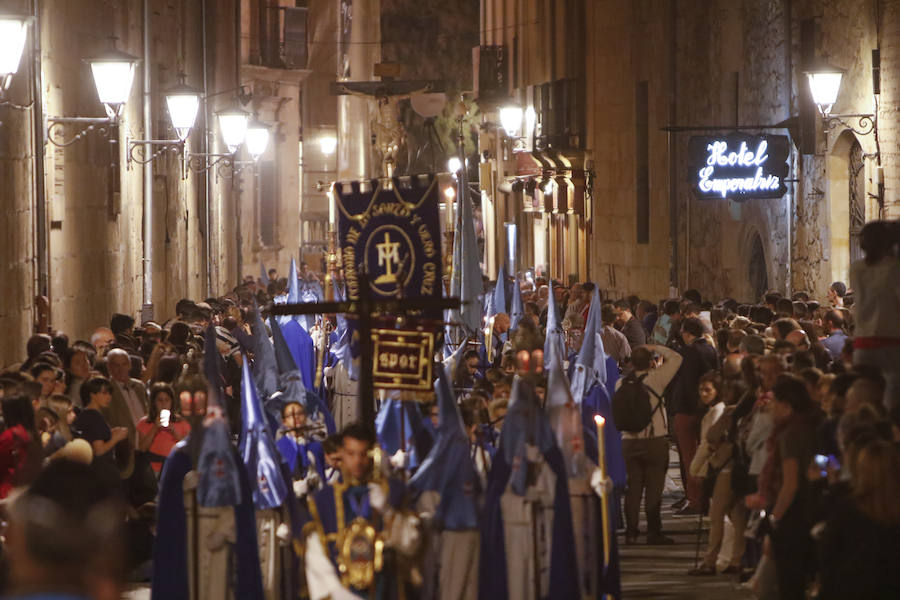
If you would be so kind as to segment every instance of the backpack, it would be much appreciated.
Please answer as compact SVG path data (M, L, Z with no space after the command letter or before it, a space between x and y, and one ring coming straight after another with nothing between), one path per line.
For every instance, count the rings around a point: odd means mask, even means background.
M639 376L630 373L622 381L621 385L614 393L611 404L613 420L618 430L630 433L638 433L651 424L653 414L660 409L662 402L656 394L642 382L646 374ZM651 394L658 399L655 407L651 406Z

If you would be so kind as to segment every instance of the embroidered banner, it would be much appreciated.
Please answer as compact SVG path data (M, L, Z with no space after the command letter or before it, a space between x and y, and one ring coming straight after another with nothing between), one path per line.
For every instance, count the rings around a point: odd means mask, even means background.
M437 182L435 178L412 178L406 180L394 179L391 186L374 179L363 192L359 182L334 185L338 212L338 229L341 258L349 300L359 300L359 272L365 272L368 276L371 294L374 299L425 297L441 298L442 294L442 264ZM440 319L441 311L427 311L424 316Z

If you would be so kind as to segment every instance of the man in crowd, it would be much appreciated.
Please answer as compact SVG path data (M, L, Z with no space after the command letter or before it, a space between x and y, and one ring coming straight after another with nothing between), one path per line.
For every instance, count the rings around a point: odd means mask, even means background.
M112 349L107 355L107 365L112 385L112 400L106 412L105 416L110 427L126 427L129 432L129 438L133 448L135 441L135 427L138 421L147 414L147 400L146 389L141 380L130 378L131 360L127 352L122 349Z
M837 281L831 284L827 294L827 298L832 307L838 308L844 306L844 299L847 294L847 288L845 282Z
M844 330L844 320L840 312L836 310L830 310L824 315L822 323L823 328L827 333L827 337L821 341L833 360L839 360L840 356L848 337Z
M620 366L625 365L631 355L631 347L625 335L621 332L614 328L617 317L615 310L611 304L603 304L601 308L601 319L603 327L600 335L603 343L604 352L613 358Z
M635 317L632 312L631 307L627 300L619 300L614 303L614 308L617 318L617 324L627 340L629 345L633 349L642 346L646 343L646 333L640 320Z
M675 376L682 363L682 356L665 346L649 345L636 348L632 351L631 362L635 377L640 378L649 393L652 413L650 424L640 432L634 433L623 432L622 449L626 467L627 484L625 502L626 529L625 540L627 545L637 542L640 504L643 496L647 523L647 543L653 545L668 545L675 542L662 534L661 509L662 494L669 461L669 445L666 437L668 430L663 394L666 388ZM654 352L662 358L661 365L654 361ZM620 379L617 388L623 383Z
M699 397L699 379L705 373L718 367L718 359L716 351L707 341L703 334L703 325L700 320L694 317L688 317L682 322L681 329L683 361L679 370L677 388L674 394L674 429L679 451L682 471L684 475L687 503L675 514L682 515L697 515L702 509L702 482L687 473L699 445L700 423L703 409Z

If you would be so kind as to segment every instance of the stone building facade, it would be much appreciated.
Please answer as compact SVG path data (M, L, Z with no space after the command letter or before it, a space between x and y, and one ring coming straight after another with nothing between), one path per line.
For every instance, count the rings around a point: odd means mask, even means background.
M583 215L569 216L568 228L584 226L588 257L585 262L567 261L557 270L551 257L550 274L562 278L571 273L593 280L612 297L635 293L653 300L692 287L711 297L731 296L750 301L766 288L786 292L805 290L821 298L832 281L846 279L851 258L859 253L855 237L862 222L879 217L898 217L898 46L900 1L892 0L714 0L702 3L673 0L567 0L555 3L539 0L522 3L485 0L482 14L483 44L502 44L514 58L506 63L510 97L527 97L529 88L562 76L576 78L584 92L585 134L582 146L593 181L592 196ZM787 191L782 198L742 201L697 199L688 177L688 144L692 135L726 132L737 127L749 132L790 135L792 145ZM811 103L804 70L811 59L822 59L846 70L833 114L874 114L877 108L877 133L858 134L839 123L829 131ZM880 97L873 94L872 51L880 50ZM521 249L538 265L546 263L548 252L534 246ZM507 165L493 164L492 176L507 180L516 173ZM519 211L519 221L561 218L546 209L539 217ZM555 48L556 74L548 73L547 47ZM521 201L498 187L496 193L515 203ZM573 52L578 66L569 73ZM859 129L856 118L843 120Z
M306 72L305 14L297 13L306 3L265 0L0 0L0 12L32 15L23 59L0 105L0 266L4 283L0 298L0 326L7 336L0 348L0 367L21 360L26 339L36 330L62 330L73 339L85 339L114 312L162 321L174 315L174 305L182 297L201 299L231 290L241 273L257 274L260 259L285 272L291 256L299 252L299 153L301 129L300 88ZM122 111L113 154L107 137L95 129L65 148L47 141L53 117L104 117L86 60L114 47L139 59L130 96ZM129 158L129 141L175 139L163 94L181 78L205 97L184 151L195 158L186 168L178 152L164 152L145 166ZM246 151L239 150L237 168L204 168L211 160L201 155L227 153L215 115L217 111L241 106L269 125L273 140L258 164L249 166ZM83 127L66 124L53 138L71 140ZM132 157L146 157L137 146Z

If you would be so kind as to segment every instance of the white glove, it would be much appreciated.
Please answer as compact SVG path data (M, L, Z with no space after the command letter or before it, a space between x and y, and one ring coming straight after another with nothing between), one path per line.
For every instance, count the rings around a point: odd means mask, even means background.
M419 529L420 521L414 514L396 514L392 520L389 528L386 545L405 555L413 555L418 548L421 539L421 535Z
M286 546L290 542L291 536L291 531L286 523L280 523L276 529L276 538L278 539L281 546Z
M382 514L387 506L387 497L385 492L381 485L376 483L369 483L368 487L370 506Z
M398 450L395 454L390 457L390 463L393 468L398 470L406 468L407 453L402 450Z
M311 471L305 479L309 491L314 491L318 490L321 484L319 476L316 471Z
M594 469L591 475L590 482L591 487L600 498L603 498L611 494L612 494L614 486L612 480L608 477L604 478L600 468L599 467Z
M308 485L306 479L302 479L293 482L293 487L296 497L301 498L307 495L309 491Z

